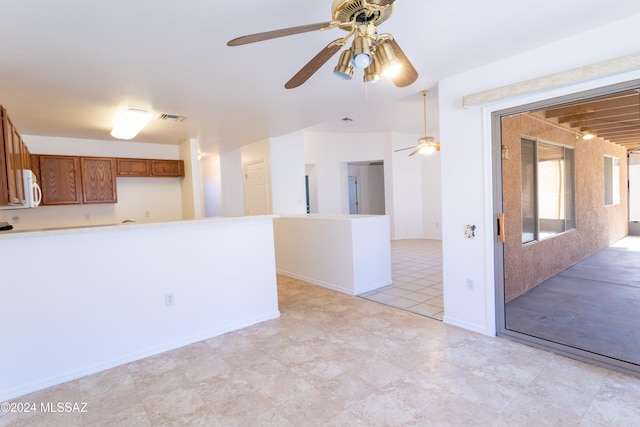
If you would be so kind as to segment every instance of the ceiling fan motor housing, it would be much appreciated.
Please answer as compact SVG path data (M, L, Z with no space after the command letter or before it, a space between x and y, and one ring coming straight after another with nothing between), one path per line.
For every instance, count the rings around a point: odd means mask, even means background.
M376 26L381 24L391 17L395 10L396 5L395 1L387 7L378 8L384 0L333 0L332 11L333 20L345 23L354 21L358 24L372 24ZM348 31L350 28L342 28Z

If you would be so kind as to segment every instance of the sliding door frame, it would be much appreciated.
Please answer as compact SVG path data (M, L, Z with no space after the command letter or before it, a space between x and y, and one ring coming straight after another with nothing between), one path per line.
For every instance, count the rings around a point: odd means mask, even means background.
M498 336L582 361L633 375L640 376L640 365L616 359L548 340L507 329L506 324L506 312L504 266L504 243L496 236L494 242L494 266L496 321L496 331ZM497 232L500 228L497 222L500 213L509 214L503 211L502 146L502 118L530 111L548 108L562 104L574 102L627 90L640 89L640 79L624 82L526 104L491 112L492 163L493 177L493 215Z

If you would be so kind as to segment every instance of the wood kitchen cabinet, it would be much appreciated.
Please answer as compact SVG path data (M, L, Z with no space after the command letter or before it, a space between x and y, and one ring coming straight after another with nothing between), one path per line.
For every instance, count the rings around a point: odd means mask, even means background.
M116 178L116 158L81 157L80 160L80 165L82 173L82 187L83 203L117 203Z
M122 158L116 158L117 170L117 176L142 177L146 177L150 176L151 170L151 161L148 159Z
M40 167L40 172L39 179L42 192L42 205L55 205L82 204L82 199L81 170L79 157L71 156L47 155L39 155L38 159Z
M32 163L39 163L40 173L40 182L43 194L42 205L60 205L90 203L117 203L116 176L116 162L114 158L63 156L53 155L39 155Z
M1 124L0 135L0 190L2 194L0 196L0 205L7 206L24 204L25 199L22 169L28 168L28 163L24 163L27 149L20 135L10 119L5 109L0 105L0 120Z
M142 159L132 158L116 158L117 166L117 175L131 177L184 177L184 162L180 160Z
M184 162L181 160L155 160L151 160L151 176L160 177L184 177Z

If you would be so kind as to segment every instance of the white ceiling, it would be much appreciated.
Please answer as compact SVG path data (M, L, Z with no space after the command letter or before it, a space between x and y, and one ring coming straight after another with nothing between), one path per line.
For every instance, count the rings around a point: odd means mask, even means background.
M518 2L511 0L398 0L395 14L379 30L392 34L420 74L418 81L407 88L397 88L387 81L365 86L358 74L350 81L337 80L331 72L339 55L329 61L301 87L287 91L283 84L328 43L345 35L338 29L301 34L237 47L227 47L225 42L241 35L330 20L331 0L236 0L232 1L170 0L0 0L0 99L22 135L43 135L107 140L117 110L127 105L164 113L187 115L182 124L154 120L134 141L177 144L190 137L199 139L202 152L226 151L244 144L310 127L323 131L395 131L422 134L422 90L430 89L428 112L435 109L438 80L640 12L638 0L539 0L535 2ZM431 113L428 128L437 134L437 121ZM352 123L340 120L351 116Z

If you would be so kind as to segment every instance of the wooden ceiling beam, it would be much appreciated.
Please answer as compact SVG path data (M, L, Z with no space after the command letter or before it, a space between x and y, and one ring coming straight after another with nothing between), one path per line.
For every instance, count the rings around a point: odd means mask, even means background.
M625 92L611 96L582 101L559 107L545 110L545 118L574 117L573 121L583 119L590 114L606 110L627 107L640 106L640 93L634 90Z
M614 108L606 110L598 111L585 115L585 117L580 120L570 115L565 116L561 116L558 120L559 123L565 123L581 121L585 123L594 120L617 120L628 117L640 117L640 105L633 105L629 106L623 106L618 108Z

